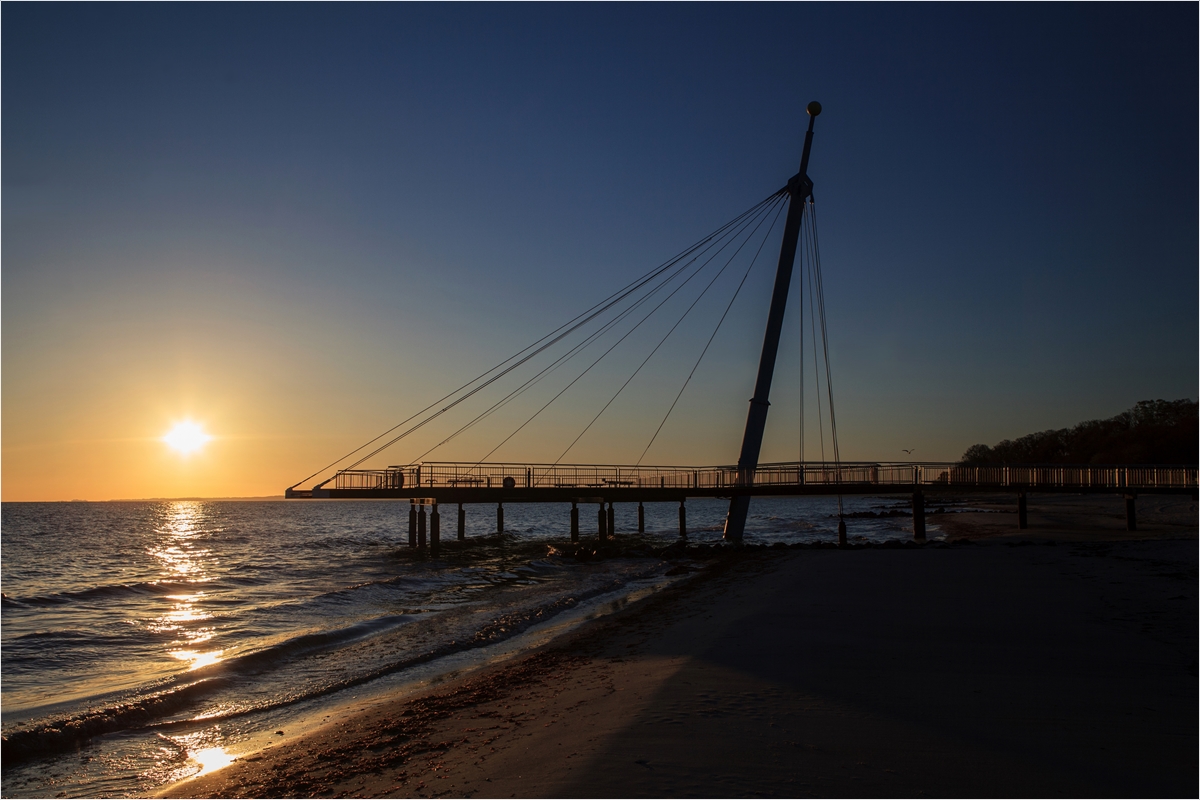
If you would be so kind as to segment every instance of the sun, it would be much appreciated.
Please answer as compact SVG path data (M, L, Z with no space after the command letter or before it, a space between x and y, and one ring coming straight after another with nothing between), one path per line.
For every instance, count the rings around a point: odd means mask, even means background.
M176 424L162 439L169 446L180 453L185 455L190 454L198 450L212 438L203 429L199 424L189 421L185 421Z

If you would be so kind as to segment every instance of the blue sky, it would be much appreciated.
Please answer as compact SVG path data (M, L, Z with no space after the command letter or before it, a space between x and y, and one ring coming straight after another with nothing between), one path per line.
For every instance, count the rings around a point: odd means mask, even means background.
M1141 399L1197 397L1197 7L1191 4L147 5L4 4L3 11L3 412L5 499L33 499L49 484L70 495L272 494L512 353L782 186L797 166L808 100L822 101L809 173L815 182L842 456L849 459L957 458L967 446L1117 413ZM736 459L770 291L772 259L758 268L652 459L661 463L728 463ZM632 394L570 460L624 463L637 457L694 357L682 347L641 394ZM183 466L164 463L148 443L182 415L204 421L225 447ZM594 392L501 456L551 459L594 412ZM795 383L782 353L763 458L795 458ZM81 468L114 474L104 488L68 488ZM477 458L484 434L443 457ZM633 350L607 380L637 365Z

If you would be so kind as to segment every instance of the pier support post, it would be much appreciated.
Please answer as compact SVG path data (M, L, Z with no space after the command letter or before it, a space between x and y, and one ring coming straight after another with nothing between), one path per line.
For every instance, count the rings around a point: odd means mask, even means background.
M1027 496L1025 492L1020 492L1018 495L1018 529L1023 530L1028 529L1027 500Z
M615 512L611 500L608 504L607 515L607 523L608 533L610 537L615 537Z
M926 531L925 508L923 494L919 489L913 493L912 500L913 528L915 541L920 542L926 541Z
M436 554L440 548L440 516L437 503L434 503L431 508L430 523L430 544L431 552Z
M417 544L420 549L426 548L426 513L424 504L420 504L418 509L417 526Z
M458 503L457 533L457 537L460 541L465 540L465 511L462 503Z
M685 500L681 499L678 512L679 520L679 534L681 539L686 539L687 535L686 520L686 511Z
M504 509L502 503L497 503L497 533L504 533Z
M645 533L645 522L644 505L640 500L638 506L638 533Z
M607 517L604 504L602 501L599 506L598 517L598 538L602 541L607 539Z
M1132 493L1124 495L1126 511L1127 530L1132 532L1137 530L1136 517L1136 495Z
M847 530L844 518L839 518L838 529L838 547L847 547Z
M415 502L410 502L409 521L409 546L413 548L417 547L417 512Z
M572 506L570 514L570 529L571 541L578 544L579 538L579 511L577 502L572 501Z

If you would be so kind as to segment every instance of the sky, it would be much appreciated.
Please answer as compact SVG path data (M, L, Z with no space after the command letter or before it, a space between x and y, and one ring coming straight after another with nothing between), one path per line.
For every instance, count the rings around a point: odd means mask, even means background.
M782 187L798 166L809 100L821 101L809 171L816 197L839 448L843 460L956 460L968 446L1115 415L1141 399L1198 397L1197 5L1193 4L217 4L3 4L0 261L3 501L274 495L480 374ZM757 364L776 255L770 242L645 464L728 464L736 460ZM569 453L568 463L633 463L691 367L729 295L713 296ZM491 459L552 462L654 345L636 336ZM780 354L762 460L799 458L799 306L793 297ZM427 458L477 461L549 396L532 392ZM368 464L408 464L455 424L438 422ZM186 419L213 437L191 455L171 449L162 436ZM812 397L805 400L807 458L815 458Z

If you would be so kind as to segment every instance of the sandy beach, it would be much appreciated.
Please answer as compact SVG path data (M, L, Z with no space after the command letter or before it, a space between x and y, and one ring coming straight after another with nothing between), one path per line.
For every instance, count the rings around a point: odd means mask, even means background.
M1197 504L1189 498L1139 498L1139 532L1126 532L1121 498L1034 498L1030 502L1030 531L1016 531L1015 504L936 518L951 541L899 547L745 549L713 559L690 579L526 654L405 697L334 715L324 726L308 732L283 731L276 742L219 770L168 789L172 797L299 796L1195 796L1197 792Z

